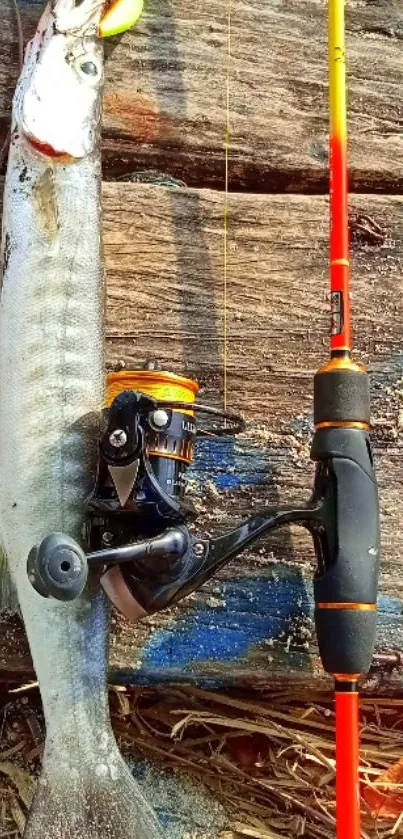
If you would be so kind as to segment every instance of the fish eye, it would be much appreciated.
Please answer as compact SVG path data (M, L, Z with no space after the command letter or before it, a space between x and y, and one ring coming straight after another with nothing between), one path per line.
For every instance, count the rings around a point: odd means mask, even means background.
M86 79L87 83L94 85L96 85L101 77L102 73L101 65L91 57L91 58L82 55L75 59L74 64L75 69L79 76Z
M84 62L80 64L80 68L81 72L85 74L93 77L98 76L98 68L94 62L92 61L84 61Z

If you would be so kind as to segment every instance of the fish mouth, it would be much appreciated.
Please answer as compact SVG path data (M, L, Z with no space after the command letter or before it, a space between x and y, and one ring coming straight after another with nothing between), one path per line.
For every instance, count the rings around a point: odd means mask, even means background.
M46 142L38 140L38 139L24 132L24 136L30 146L36 151L45 156L61 162L73 162L79 159L74 157L68 152L56 150L53 146Z

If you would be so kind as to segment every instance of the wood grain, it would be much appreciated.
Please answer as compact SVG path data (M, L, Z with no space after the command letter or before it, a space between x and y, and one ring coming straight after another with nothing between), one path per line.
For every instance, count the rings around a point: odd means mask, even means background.
M199 531L215 533L270 500L308 497L314 472L308 456L312 425L312 374L328 354L327 201L325 197L231 194L229 208L227 315L228 405L242 409L248 421L247 432L237 440L201 442L193 474L192 493L199 507ZM109 368L121 359L129 366L137 366L151 355L173 370L198 377L203 400L222 405L223 364L223 195L209 190L167 189L146 184L104 184L104 217L108 288L106 345ZM111 643L112 678L123 681L196 680L210 684L247 683L264 684L293 679L300 685L322 678L313 634L311 580L312 549L307 535L297 529L280 533L235 562L182 606L133 628L115 617ZM403 650L401 547L402 541L402 321L403 202L398 197L364 196L352 197L353 298L357 353L372 372L373 437L381 497L383 542L378 650ZM26 672L30 665L25 641L15 625L3 616L0 626L0 670ZM403 688L402 672L375 671L370 684L390 690Z
M222 188L224 181L224 156L226 77L229 66L231 147L230 180L232 188L260 192L327 192L327 3L322 0L266 0L232 0L231 61L227 60L227 4L216 0L148 0L145 15L134 31L107 43L104 137L105 174L110 178L133 170L154 168L182 178L190 185ZM403 183L402 107L400 92L403 80L401 41L403 34L400 0L347 0L347 41L349 72L349 116L352 188L360 191L401 192ZM0 0L1 22L0 125L4 133L9 122L11 98L17 75L16 28L10 0ZM25 0L22 7L25 37L32 36L42 4L37 0Z

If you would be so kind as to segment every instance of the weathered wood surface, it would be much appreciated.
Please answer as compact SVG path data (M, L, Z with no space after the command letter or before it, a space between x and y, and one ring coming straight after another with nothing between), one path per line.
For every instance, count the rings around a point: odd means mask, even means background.
M228 401L246 414L249 429L239 440L200 442L192 490L200 508L199 529L213 533L268 501L308 497L314 471L308 457L312 420L312 373L327 356L328 296L327 261L327 199L323 197L232 194L229 201L228 284ZM174 370L197 376L201 384L203 401L221 404L223 376L223 195L216 192L109 183L104 185L104 213L108 287L106 348L109 367L122 360L132 367L152 355ZM175 609L132 627L115 617L111 643L111 678L124 681L198 680L211 684L238 682L266 685L288 679L302 686L322 677L312 630L311 564L314 560L308 536L295 529L271 537L264 545L233 562L219 577ZM381 496L383 550L378 649L403 650L401 547L402 485L403 202L399 197L360 196L351 199L353 246L353 297L358 355L372 371L374 442ZM26 642L16 622L3 617L0 626L0 669L27 673L31 669ZM402 690L402 672L375 674L369 684Z
M134 31L108 43L104 129L104 158L107 177L142 168L155 168L184 178L189 185L222 187L224 178L223 150L224 146L227 52L227 4L216 0L147 0L145 15ZM233 0L230 75L231 148L230 177L232 188L261 192L303 191L322 192L327 191L327 83L326 1L322 0L269 0ZM401 192L403 183L403 147L401 138L403 109L400 93L403 81L402 45L403 29L400 0L347 0L347 39L349 74L351 175L353 188L362 191ZM1 21L0 128L4 136L10 117L11 98L17 74L16 27L10 0L0 0ZM25 0L22 4L25 37L32 36L43 0Z

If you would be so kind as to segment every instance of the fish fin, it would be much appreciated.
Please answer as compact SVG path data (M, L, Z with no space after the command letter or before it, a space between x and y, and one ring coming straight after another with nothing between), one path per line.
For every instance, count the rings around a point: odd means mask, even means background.
M109 839L116 836L120 839L163 839L164 833L151 807L114 746L115 760L110 765L117 776L112 778L106 762L108 756L98 759L95 752L93 765L87 764L83 754L70 745L72 761L69 765L69 753L63 766L58 765L63 759L61 751L59 761L47 763L45 750L44 762L33 805L30 811L23 839L53 839L57 836L61 839L83 839L90 836L99 839ZM101 741L103 732L101 726L99 734Z
M16 587L13 582L7 560L6 553L0 544L0 611L7 610L14 612L19 612L19 605L17 591Z

